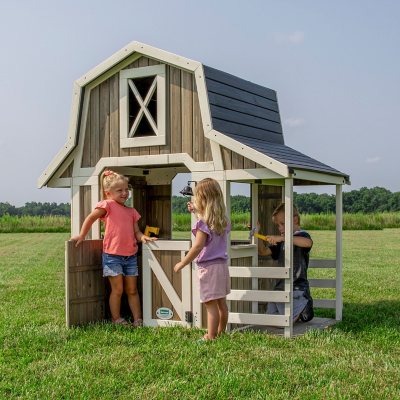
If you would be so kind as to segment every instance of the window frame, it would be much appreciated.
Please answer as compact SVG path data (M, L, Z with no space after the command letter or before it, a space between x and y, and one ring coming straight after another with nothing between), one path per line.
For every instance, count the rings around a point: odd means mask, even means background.
M128 69L120 71L120 77L119 81L120 91L119 101L120 113L120 147L123 148L166 145L166 66L162 64L158 65L143 67ZM128 81L138 78L144 78L147 77L155 77L156 81L157 99L157 130L154 136L146 136L134 137L136 136L129 137L130 130L129 121L129 96L131 89ZM144 111L140 111L143 113L142 118L147 118ZM147 107L143 105L142 109Z

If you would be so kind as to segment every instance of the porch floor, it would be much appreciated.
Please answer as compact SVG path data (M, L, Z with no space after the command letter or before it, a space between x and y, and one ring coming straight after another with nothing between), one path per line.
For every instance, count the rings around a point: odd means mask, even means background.
M303 336L307 331L315 329L323 330L339 322L341 322L331 318L326 318L314 317L311 321L307 322L296 322L293 326L293 337ZM258 331L276 335L280 336L284 336L284 328L272 326L248 325L242 327L233 329L229 332L231 333L244 330L251 331Z

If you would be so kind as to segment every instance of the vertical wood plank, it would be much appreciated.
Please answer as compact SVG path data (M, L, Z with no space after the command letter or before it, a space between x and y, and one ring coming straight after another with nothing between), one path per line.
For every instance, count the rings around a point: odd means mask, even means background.
M100 84L99 92L99 149L100 157L110 157L110 90L109 79Z
M171 113L170 90L171 92L170 83L170 67L166 65L166 75L165 80L166 86L165 101L166 113L165 130L166 128L165 136L166 144L159 147L160 154L171 154Z
M225 170L231 170L232 168L232 152L228 149L224 147L221 147L221 153Z
M90 103L90 134L91 138L90 157L90 166L94 167L99 159L99 92L100 94L99 86L97 86L91 90Z
M170 67L170 120L171 128L170 126L171 138L171 149L172 153L182 153L182 135L181 114L182 110L181 103L181 72L179 68Z
M193 76L193 157L195 161L200 162L204 161L204 134L203 130L199 104L198 93L196 83Z
M256 168L256 164L255 162L248 159L249 158L244 158L244 169L252 169Z
M244 167L244 157L235 152L232 152L232 169L243 169Z
M90 124L91 116L90 107L88 107L88 114L86 120L85 135L83 149L81 166L84 167L90 167L91 142L91 131Z
M191 72L181 71L181 89L182 111L182 152L189 154L191 157L193 153L193 86L193 76Z
M110 157L118 157L120 154L120 146L119 117L119 75L118 73L110 78L110 141Z

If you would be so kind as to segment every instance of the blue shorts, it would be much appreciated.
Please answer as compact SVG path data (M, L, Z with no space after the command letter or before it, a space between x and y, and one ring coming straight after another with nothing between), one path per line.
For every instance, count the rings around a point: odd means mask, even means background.
M138 276L137 255L127 256L123 256L105 253L102 254L103 270L103 277L123 275L124 276Z

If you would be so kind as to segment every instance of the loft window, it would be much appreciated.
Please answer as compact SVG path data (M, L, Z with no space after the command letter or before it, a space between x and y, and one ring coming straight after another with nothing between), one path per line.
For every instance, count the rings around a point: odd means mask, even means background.
M160 145L165 145L165 65L157 65L155 66L143 67L120 71L120 106L121 128L121 148Z

